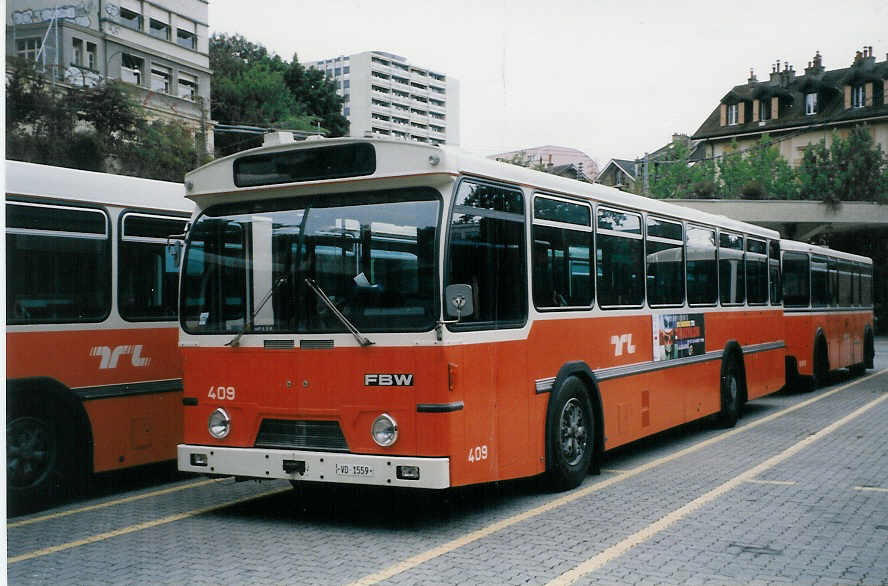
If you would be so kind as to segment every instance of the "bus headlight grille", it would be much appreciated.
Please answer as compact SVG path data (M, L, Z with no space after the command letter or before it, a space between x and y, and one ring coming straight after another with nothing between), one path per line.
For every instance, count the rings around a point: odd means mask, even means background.
M311 450L337 452L349 452L348 445L337 421L296 420L264 419L261 424L254 447Z

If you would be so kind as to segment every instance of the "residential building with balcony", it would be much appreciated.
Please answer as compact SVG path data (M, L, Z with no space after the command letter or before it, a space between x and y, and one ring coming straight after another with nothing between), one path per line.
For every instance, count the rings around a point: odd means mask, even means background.
M459 81L451 76L410 63L403 57L380 51L371 51L306 63L306 66L322 70L336 85L338 94L343 97L343 114L350 122L350 136L361 137L368 133L433 144L459 144Z
M210 91L208 0L80 0L10 0L6 5L6 54L37 61L39 68L61 85L72 87L92 87L107 79L119 80L131 86L134 98L145 110L149 119L181 120L191 127L206 134L208 152L212 152L212 132L209 119Z
M707 157L718 157L734 149L734 140L739 150L756 144L766 132L774 142L782 155L793 167L799 165L807 146L825 138L829 145L834 129L843 137L855 125L866 124L876 142L888 151L888 60L877 62L872 47L868 46L856 53L849 67L827 70L818 51L800 76L788 62L774 64L768 80L759 81L752 70L746 83L732 87L691 138L701 143Z

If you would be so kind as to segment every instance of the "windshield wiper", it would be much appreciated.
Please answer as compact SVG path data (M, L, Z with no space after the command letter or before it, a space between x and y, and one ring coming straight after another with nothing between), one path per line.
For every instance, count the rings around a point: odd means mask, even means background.
M225 344L227 346L238 347L240 338L252 327L256 316L272 296L276 289L288 280L286 275L282 275L272 286L259 305L252 313L247 321L244 325L238 332L234 338Z
M320 287L314 279L307 277L304 279L307 286L315 293L334 315L349 331L356 339L361 346L373 345L373 342L361 334L358 330L348 319L335 305L331 299L327 295Z

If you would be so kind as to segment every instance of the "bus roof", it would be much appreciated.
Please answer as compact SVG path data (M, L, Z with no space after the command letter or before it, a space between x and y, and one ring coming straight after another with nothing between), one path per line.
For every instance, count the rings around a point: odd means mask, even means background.
M780 239L777 231L732 219L725 216L707 213L673 204L665 201L627 193L607 186L586 183L474 155L457 147L446 145L440 146L382 138L341 138L327 139L313 137L303 141L286 141L240 152L211 162L185 175L188 198L201 200L202 205L208 205L214 200L232 201L222 195L242 193L255 195L261 193L268 197L305 192L305 186L322 186L359 180L372 181L424 177L433 182L435 175L442 179L464 175L521 185L532 190L594 201L619 207L647 211L654 214L720 227L765 238ZM377 168L370 174L344 179L325 179L246 187L235 186L235 162L242 157L357 143L371 144L382 156L376 156Z
M855 261L865 264L872 265L872 259L868 257L851 253L844 252L826 247L785 239L780 242L782 251L804 252L832 257L843 260Z
M9 196L26 196L38 198L54 198L68 201L156 209L191 213L195 205L185 197L184 184L103 173L6 160L5 192Z

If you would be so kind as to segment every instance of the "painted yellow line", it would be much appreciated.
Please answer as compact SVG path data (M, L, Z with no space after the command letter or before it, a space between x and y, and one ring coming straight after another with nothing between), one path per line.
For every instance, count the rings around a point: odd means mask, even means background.
M584 576L594 571L660 532L709 503L724 495L738 486L793 456L806 447L828 435L879 404L888 399L888 394L884 394L838 420L816 433L807 437L778 454L764 461L670 513L657 521L589 559L578 566L549 582L547 586L562 586L572 584Z
M629 472L632 470L618 469L606 469L602 468L600 472L607 473L620 474L624 474Z
M877 487L861 486L857 486L853 488L858 491L877 492L881 492L888 493L888 488Z
M72 515L91 511L162 495L203 486L228 480L226 477L221 479L207 479L188 484L168 488L147 493L123 498L70 510L62 511L13 522L7 524L7 528L13 528L56 519Z
M291 488L281 488L203 508L189 511L134 525L129 526L92 536L79 540L50 547L8 558L6 564L12 564L86 545L116 537L167 524L231 506L259 499L276 494L292 490Z
M793 481L766 480L763 479L749 479L745 481L748 483L760 484L775 485L792 486L797 484L797 482Z
M597 482L587 487L582 488L535 508L502 520L418 554L382 570L365 576L352 583L350 586L365 586L386 580L435 558L441 556L521 522L528 520L645 472L659 466L670 462L714 444L798 410L851 387L886 373L888 369L880 371L814 397L770 415L733 429L724 432L712 438L703 441L615 476Z

